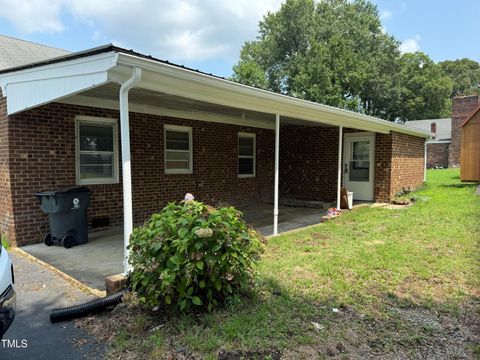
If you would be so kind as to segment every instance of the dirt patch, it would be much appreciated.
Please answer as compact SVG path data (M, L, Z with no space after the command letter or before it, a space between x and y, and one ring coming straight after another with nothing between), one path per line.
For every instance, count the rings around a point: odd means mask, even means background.
M323 248L327 246L329 241L333 238L332 237L326 234L320 233L314 233L307 237L295 240L295 242L300 245L304 245L308 246L317 247L319 246Z
M256 359L261 360L265 359L274 360L280 360L282 357L280 351L276 349L268 349L266 350L244 351L227 351L221 350L218 355L218 360L243 360Z
M286 358L307 358L300 354L317 354L316 358L344 359L476 359L478 355L478 345L480 341L480 328L479 303L467 305L456 315L431 309L413 306L409 307L392 307L388 309L388 316L374 317L363 315L351 309L343 309L334 315L315 321L322 321L326 329L320 335L321 339L316 345L288 350Z
M291 344L281 348L246 348L240 343L232 342L233 349L219 349L215 351L216 358L224 360L257 359L372 359L478 359L480 339L480 300L475 298L470 302L452 310L424 307L393 297L386 299L384 305L374 313L363 314L350 307L333 308L324 304L311 305L312 318L307 320L304 335L309 338L308 344L294 344L288 337L283 340ZM77 321L77 325L113 345L108 358L115 359L143 359L147 358L170 359L202 359L206 356L186 347L179 334L169 330L172 319L164 318L160 313L146 312L137 307L122 304L110 313ZM160 329L166 329L163 333L165 337L160 345L144 341ZM130 340L125 344L118 340L127 335ZM200 331L208 332L210 327L202 325Z

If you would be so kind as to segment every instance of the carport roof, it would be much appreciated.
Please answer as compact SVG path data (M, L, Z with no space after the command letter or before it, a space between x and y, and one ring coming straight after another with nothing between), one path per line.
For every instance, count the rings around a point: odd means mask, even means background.
M57 101L114 83L121 84L131 76L132 68L137 67L142 68L143 76L137 88L199 102L207 103L221 107L230 107L258 113L279 114L282 118L297 119L301 123L305 121L332 126L341 126L381 133L398 132L429 139L431 133L362 114L263 90L241 84L216 76L109 44L103 46L5 70L0 70L0 85L7 98L7 110L9 115L52 102Z

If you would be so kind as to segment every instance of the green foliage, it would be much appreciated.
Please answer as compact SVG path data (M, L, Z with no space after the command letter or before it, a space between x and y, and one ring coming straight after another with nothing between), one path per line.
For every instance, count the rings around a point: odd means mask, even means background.
M4 234L0 234L0 239L1 243L6 250L8 250L10 249L10 245L8 239L8 237Z
M241 213L232 207L214 209L196 201L186 201L178 204L169 203L160 214L155 214L142 226L133 231L130 242L130 262L134 268L131 280L132 285L142 303L152 307L166 304L174 306L185 312L195 307L204 307L210 311L219 304L237 299L240 292L249 289L255 264L258 260L262 247L259 234L249 227L241 218Z
M235 81L308 100L360 112L392 121L411 119L433 118L446 116L452 83L424 53L400 55L398 40L384 32L376 6L365 0L327 0L323 1L303 0L287 0L278 12L267 14L259 25L259 35L257 40L245 43L241 51L239 62L233 68ZM426 66L422 67L416 60L420 58Z
M466 58L452 61L449 60L438 63L444 75L449 76L453 82L453 88L450 96L453 97L459 95L468 95L480 93L480 63L470 59Z
M400 59L400 71L393 77L395 81L400 87L400 92L399 97L403 106L398 116L402 120L429 119L447 117L451 114L451 108L450 95L452 87L452 83L451 79L442 73L439 65L434 63L426 54L420 52L403 54Z

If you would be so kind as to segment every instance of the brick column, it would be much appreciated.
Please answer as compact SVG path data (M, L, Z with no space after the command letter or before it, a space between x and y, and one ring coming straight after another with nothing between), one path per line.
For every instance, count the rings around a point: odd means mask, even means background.
M452 102L452 113L451 136L451 142L449 152L449 159L448 163L449 167L460 167L461 139L461 125L468 115L480 105L480 97L476 95L455 97Z

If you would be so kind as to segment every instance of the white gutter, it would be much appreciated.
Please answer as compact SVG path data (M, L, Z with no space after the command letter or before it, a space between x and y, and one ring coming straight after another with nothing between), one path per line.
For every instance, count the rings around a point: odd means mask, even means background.
M129 90L139 83L142 76L142 69L138 67L134 67L132 70L132 76L121 85L119 93L120 115L121 135L122 157L122 172L123 194L124 220L124 257L123 261L124 273L126 275L132 270L130 264L128 263L129 253L128 245L129 245L130 236L133 230L133 215L132 192L131 162L130 143L129 114L129 102L128 98Z
M337 108L259 89L212 76L149 59L142 58L129 54L119 53L118 65L140 66L150 74L143 79L139 87L217 104L227 106L237 107L249 110L269 113L275 108L274 112L286 117L291 117L336 126L340 125L372 132L387 133L394 131L419 137L428 138L432 136L430 132L416 129L363 114ZM112 69L109 73L121 75L121 66L116 70ZM161 77L162 81L158 81L157 77Z
M276 113L275 132L275 144L274 177L274 216L273 235L278 235L278 219L279 211L278 207L279 199L279 161L280 139L280 115Z

